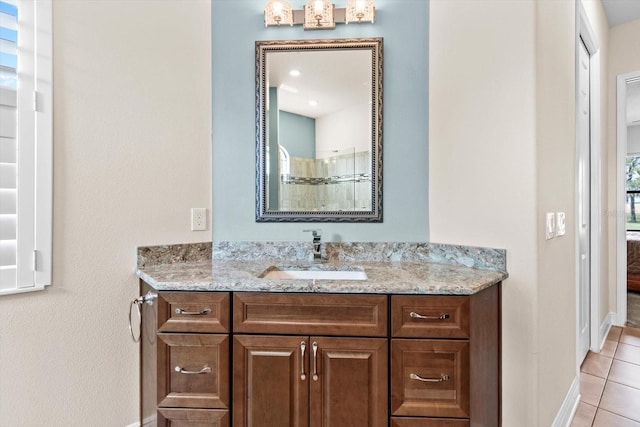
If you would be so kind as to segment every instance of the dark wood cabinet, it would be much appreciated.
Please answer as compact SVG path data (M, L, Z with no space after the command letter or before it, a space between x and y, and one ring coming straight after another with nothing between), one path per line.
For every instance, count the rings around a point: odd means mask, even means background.
M311 337L309 341L313 351L309 354L310 364L310 403L311 411L309 426L314 427L328 427L332 426L353 427L382 427L388 425L388 374L388 354L386 338L353 338ZM315 358L313 352L314 344L318 344ZM314 380L314 371L317 375L317 380ZM314 368L314 358L317 362Z
M229 380L230 360L230 293L190 292L157 292L141 281L142 296L150 292L157 294L153 304L142 304L141 369L141 415L140 424L146 427L228 427L230 422L229 410L231 405Z
M463 427L501 426L500 386L501 357L500 334L500 284L469 296L391 296L392 335L391 340L391 427Z
M495 427L501 426L500 387L500 284L469 296L349 294L312 294L241 292L159 292L155 304L143 305L141 360L141 425L167 427ZM154 289L141 281L142 294Z
M309 340L302 336L259 336L247 335L234 337L233 352L233 422L234 426L280 426L303 427L308 425L308 398L309 392L308 381L308 359L303 352Z
M236 335L234 339L234 402L233 406L234 426L241 427L283 426L300 427L340 426L344 427L387 426L387 340L382 338L342 338L328 337Z
M285 427L327 427L332 426L351 427L388 427L388 382L387 297L382 295L320 295L236 293L234 297L234 381L233 426L238 427L280 426ZM305 335L252 335L261 332L273 333L277 331L294 332ZM380 338L362 338L372 335Z

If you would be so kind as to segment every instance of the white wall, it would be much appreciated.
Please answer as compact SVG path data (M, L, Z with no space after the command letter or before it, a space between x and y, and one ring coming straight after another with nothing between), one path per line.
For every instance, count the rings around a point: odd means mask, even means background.
M609 28L607 18L601 0L581 0L589 22L599 45L600 71L600 110L601 120L599 128L600 154L599 189L603 213L612 211L607 209L610 198L611 190L608 184L608 179L610 160L610 155L607 135L608 129L608 117L609 99L607 95L608 83ZM611 270L615 275L615 264L609 265L610 252L614 248L608 244L610 237L615 235L615 217L610 215L600 215L601 229L599 241L600 253L600 281L599 296L600 300L599 313L596 314L599 325L603 325L607 320L609 312L609 292L610 284L609 277ZM592 342L592 347L598 346ZM596 174L599 171L591 171Z
M503 426L548 426L552 424L576 375L575 311L576 299L575 256L575 4L571 2L525 1L520 2L457 0L433 0L430 13L430 194L429 207L430 235L432 241L506 248L510 277L503 284ZM564 211L567 215L567 235L547 242L544 237L544 212Z
M371 109L369 104L358 104L334 113L316 118L316 158L324 158L333 156L332 150L337 150L354 149L354 152L370 151L372 138L371 133ZM354 127L349 125L353 123L361 123L363 126ZM369 131L368 133L359 131L365 126Z
M608 46L609 50L608 61L608 131L607 136L608 148L608 204L607 208L610 232L608 237L609 257L609 274L608 281L610 285L608 290L609 294L609 304L608 311L615 313L617 308L616 284L618 279L615 268L618 254L616 248L616 217L625 213L617 212L616 193L616 178L618 173L624 173L624 171L618 171L616 163L617 156L616 151L617 144L616 137L616 115L617 105L616 101L617 89L617 75L640 71L640 49L638 41L640 37L640 20L635 20L630 22L610 28Z
M135 274L135 246L211 240L210 232L189 232L189 208L210 206L210 2L205 0L176 0L154 1L68 0L54 2L54 213L53 285L42 292L0 298L0 426L90 426L122 427L138 420L138 349L129 336L127 316L129 301L138 294Z

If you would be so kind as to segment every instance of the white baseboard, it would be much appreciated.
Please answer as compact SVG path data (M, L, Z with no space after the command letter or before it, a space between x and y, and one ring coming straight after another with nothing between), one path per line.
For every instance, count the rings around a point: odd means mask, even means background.
M553 422L552 427L568 427L571 423L576 412L580 397L579 390L579 376L576 376L573 381L567 394Z
M157 417L155 414L144 419L143 422L142 427L153 427L157 426ZM139 422L135 422L133 423L126 426L127 427L141 427Z
M597 352L601 351L605 343L605 341L611 328L614 323L615 318L615 314L613 312L609 312L599 327L598 336L598 342L592 346Z

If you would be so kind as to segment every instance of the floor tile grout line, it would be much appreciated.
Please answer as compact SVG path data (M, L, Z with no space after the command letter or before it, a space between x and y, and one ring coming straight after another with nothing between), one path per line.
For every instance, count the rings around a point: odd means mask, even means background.
M601 408L598 407L596 410L596 415L599 410L600 410L614 414L622 418L632 421L636 423L640 422L640 420L636 420L623 415L618 414L608 410ZM594 416L594 420L595 422L595 418Z
M606 383L609 382L613 383L640 391L640 388L638 387L631 386L627 384L612 380L608 378L605 381L605 385L606 387ZM604 389L603 387L603 391L604 393Z
M616 342L616 349L611 357L606 356L590 351L589 352L611 360L611 362L607 370L606 377L603 378L587 372L582 372L582 365L580 369L580 375L584 374L593 376L597 378L604 379L604 384L602 390L598 399L598 403L595 407L595 412L589 426L594 427L596 417L599 411L601 410L629 420L635 422L640 422L640 420L636 420L600 407L604 394L605 389L609 381L616 384L636 390L640 390L640 388L638 388L614 381L609 379L613 365L614 360L622 362L638 365L634 363L619 359L615 357L618 349L618 345L621 343L629 345L634 345L619 341L625 329L626 328L633 328L638 329L638 328L626 326L626 327L614 327L620 329L620 331L616 340L611 340ZM595 406L585 402L580 399L580 403L593 407ZM609 339L608 336L605 340ZM613 330L612 328L609 333Z

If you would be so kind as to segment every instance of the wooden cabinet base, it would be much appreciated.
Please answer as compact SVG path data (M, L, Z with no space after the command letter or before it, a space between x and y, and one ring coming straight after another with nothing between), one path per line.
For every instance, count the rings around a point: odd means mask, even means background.
M159 416L164 419L166 427L229 427L229 412L224 410L187 409L177 408L158 408ZM161 421L160 425L163 425Z
M157 292L157 303L143 305L141 316L141 390L140 425L156 427L377 427L501 427L501 292L499 283L473 295L417 295L301 294L246 292L159 292L141 281L141 293Z
M468 420L437 418L401 418L393 417L391 420L391 427L469 427L470 425Z

